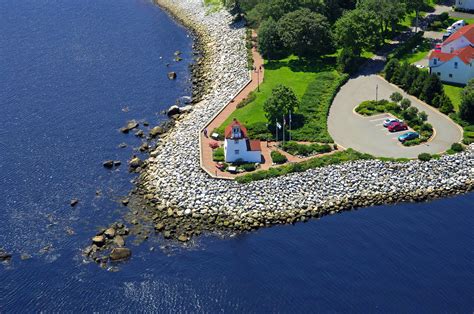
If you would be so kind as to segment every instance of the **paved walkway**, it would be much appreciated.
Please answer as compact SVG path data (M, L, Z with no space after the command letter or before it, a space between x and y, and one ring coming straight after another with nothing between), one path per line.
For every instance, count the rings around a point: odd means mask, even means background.
M263 83L264 77L264 60L255 47L252 50L255 70L251 72L251 82L232 100L225 107L206 127L210 136L213 130L218 127L237 109L237 105L249 95L250 93L258 88L259 84ZM213 160L212 151L209 144L215 141L201 133L201 164L205 171L213 176L223 178L233 179L236 176L226 172L222 172L216 168L216 164ZM265 165L269 162L271 163L270 153L268 153L263 152L265 159ZM262 143L262 150L266 147L266 143ZM253 35L255 38L255 33Z
M405 93L399 88L389 83L376 74L370 75L364 75L351 79L347 84L343 86L333 102L328 119L328 125L329 133L340 146L347 148L352 148L358 151L371 154L378 157L409 158L416 158L419 154L424 152L432 154L445 152L453 143L462 141L462 129L449 118L432 107ZM428 115L428 122L434 126L435 134L431 141L414 147L405 147L398 142L397 137L400 133L389 133L381 124L385 117L363 117L353 111L362 101L375 99L378 85L378 99L388 99L393 92L397 91L412 101L412 105L421 111L425 111Z

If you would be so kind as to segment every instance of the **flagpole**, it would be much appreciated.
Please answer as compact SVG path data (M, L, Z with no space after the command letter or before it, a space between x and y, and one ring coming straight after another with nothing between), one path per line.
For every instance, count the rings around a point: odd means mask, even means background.
M283 145L285 141L285 125L286 125L285 121L285 117L283 114L283 125L282 129L283 135L282 134L283 141Z
M278 123L276 118L276 125L275 123L276 133L276 141L278 144Z
M291 141L291 122L292 124L291 109L289 112L289 141Z

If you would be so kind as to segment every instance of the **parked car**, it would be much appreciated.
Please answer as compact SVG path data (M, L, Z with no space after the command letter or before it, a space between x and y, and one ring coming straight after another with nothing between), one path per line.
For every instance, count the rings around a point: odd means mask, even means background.
M393 123L398 122L402 122L401 120L394 118L389 118L385 120L384 121L383 125L384 127L388 127Z
M435 49L433 50L437 51L441 51L442 47L442 44L436 44Z
M466 25L465 21L464 20L460 20L455 22L454 22L450 28L455 32Z
M401 122L394 122L388 126L388 130L391 132L396 132L408 130L408 126L405 123Z
M398 137L398 140L403 143L409 140L411 140L419 138L419 134L416 132L408 132L404 134L403 134Z

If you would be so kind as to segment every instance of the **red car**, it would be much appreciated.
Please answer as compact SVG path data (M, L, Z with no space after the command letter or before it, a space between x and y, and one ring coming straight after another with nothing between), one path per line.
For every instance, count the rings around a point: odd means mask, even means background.
M390 125L389 124L388 130L391 132L396 132L403 131L408 129L408 127L405 123L401 122L395 122Z
M437 51L441 51L442 45L443 44L436 44L435 49L433 50Z

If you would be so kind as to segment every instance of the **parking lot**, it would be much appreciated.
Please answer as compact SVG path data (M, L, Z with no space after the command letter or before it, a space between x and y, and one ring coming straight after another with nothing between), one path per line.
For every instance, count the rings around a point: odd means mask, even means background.
M368 117L363 117L366 121L368 129L373 129L374 136L375 138L377 133L381 133L385 140L390 140L390 142L394 142L396 144L403 146L398 140L398 137L403 134L414 130L410 128L407 130L395 132L390 132L387 128L382 125L384 121L389 118L395 119L397 117L387 113L382 114Z
M379 157L408 158L416 158L419 154L424 152L432 154L441 153L449 149L452 143L462 141L462 129L450 119L433 108L410 96L397 87L387 82L377 75L368 75L351 79L347 84L343 86L333 102L328 119L328 129L335 142L345 148L350 148ZM397 91L412 101L412 105L420 111L425 111L428 115L428 122L433 126L435 133L431 140L422 144L410 147L403 146L398 140L398 136L411 130L391 133L383 126L383 122L391 114L385 114L368 117L364 117L353 111L362 101L375 99L377 90L379 99L388 99L393 92Z

